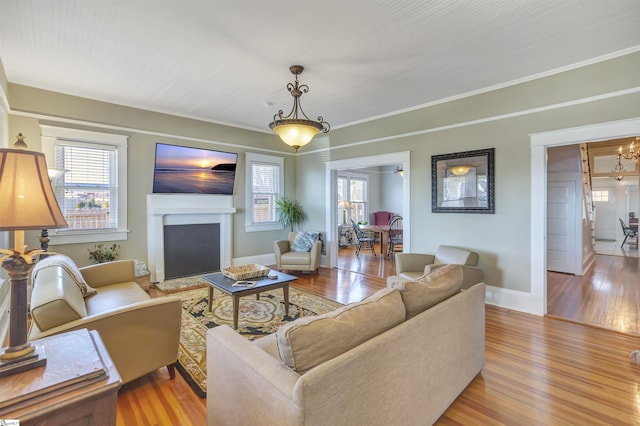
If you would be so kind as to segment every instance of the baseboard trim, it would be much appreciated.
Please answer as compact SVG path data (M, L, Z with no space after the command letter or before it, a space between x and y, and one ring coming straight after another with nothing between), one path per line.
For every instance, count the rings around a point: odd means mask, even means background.
M545 314L545 312L540 312L539 306L543 306L540 302L538 297L530 293L508 289L487 285L485 302L499 307L536 315L541 316Z

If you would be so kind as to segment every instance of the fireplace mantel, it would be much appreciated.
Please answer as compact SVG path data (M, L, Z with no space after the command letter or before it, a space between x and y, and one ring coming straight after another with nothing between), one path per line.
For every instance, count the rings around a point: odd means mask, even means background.
M232 254L232 215L237 211L233 206L233 197L224 195L177 194L148 194L147 199L147 240L148 266L151 274L150 278L152 282L164 282L165 274L164 249L164 225L207 223L220 223L220 263L221 267L231 266Z

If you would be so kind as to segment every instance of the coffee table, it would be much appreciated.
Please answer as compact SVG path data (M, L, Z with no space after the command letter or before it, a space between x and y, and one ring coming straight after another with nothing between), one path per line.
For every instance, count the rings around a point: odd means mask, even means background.
M256 294L256 298L259 299L259 293L266 291L282 288L285 308L285 313L288 314L289 308L289 283L298 278L278 271L271 270L270 274L277 274L277 279L271 279L266 276L248 279L245 281L257 281L256 285L250 288L239 286L235 287L231 286L237 281L227 277L221 272L204 275L203 278L209 285L208 311L212 310L213 293L215 288L232 297L233 301L233 328L237 329L238 324L239 306L239 299L244 296Z

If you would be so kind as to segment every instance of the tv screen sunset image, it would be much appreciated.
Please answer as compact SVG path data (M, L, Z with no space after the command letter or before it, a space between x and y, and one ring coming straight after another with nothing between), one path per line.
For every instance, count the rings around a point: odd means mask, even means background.
M156 147L153 187L153 193L184 193L233 195L237 158L237 153L232 153L220 151L162 144L158 143Z

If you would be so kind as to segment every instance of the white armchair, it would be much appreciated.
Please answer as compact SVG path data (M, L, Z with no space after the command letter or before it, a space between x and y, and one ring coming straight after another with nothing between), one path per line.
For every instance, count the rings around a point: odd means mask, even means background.
M280 270L311 271L316 271L320 265L320 259L322 247L322 241L318 239L312 245L310 251L292 251L291 249L298 232L290 232L287 240L280 240L274 241L274 251L276 263L276 269Z
M434 270L447 264L458 264L463 266L463 277L462 288L466 289L475 284L483 281L483 274L481 269L477 266L479 259L478 253L464 249L450 246L442 246L438 248L435 254L399 253L396 254L396 272L397 276L387 278L387 283L399 278L410 280L415 280L424 275Z

